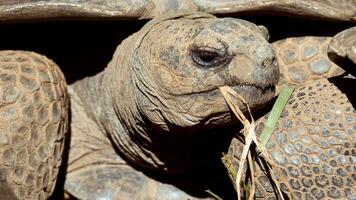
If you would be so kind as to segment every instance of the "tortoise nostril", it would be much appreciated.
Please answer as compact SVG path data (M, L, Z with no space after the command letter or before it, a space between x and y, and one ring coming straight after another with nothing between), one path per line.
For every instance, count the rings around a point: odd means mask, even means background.
M275 54L271 45L269 44L261 44L256 47L255 54L257 60L256 60L260 68L270 67L274 66L276 63L276 61Z

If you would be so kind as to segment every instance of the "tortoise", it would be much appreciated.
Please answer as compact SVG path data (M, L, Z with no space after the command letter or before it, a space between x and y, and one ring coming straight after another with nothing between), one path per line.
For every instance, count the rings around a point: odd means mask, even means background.
M199 10L217 14L259 11L263 13L273 11L278 15L285 14L355 22L354 4L351 0L339 3L316 1L309 2L299 1L279 3L275 1L255 1L251 3L224 1L218 3L207 1L178 2L174 1L159 2L137 1L113 2L87 1L82 2L44 1L8 1L0 10L1 20L9 21L69 18L157 18L145 25L141 30L122 42L106 69L94 76L80 80L67 88L65 79L58 66L51 60L41 55L25 51L1 51L1 91L3 97L1 107L1 149L2 159L0 177L19 199L46 199L52 194L62 159L63 148L70 151L66 170L65 190L74 197L82 199L114 198L127 199L193 199L201 197L187 193L192 184L169 174L183 174L193 168L207 165L207 155L212 145L211 140L218 142L223 136L208 132L219 132L232 125L231 115L221 96L213 89L224 84L232 86L244 95L251 107L257 109L273 98L279 74L273 48L267 43L268 33L266 29L243 20L229 18L217 19L208 14L198 13L160 15L169 11L190 11ZM283 77L280 81L298 83L310 79L333 76L345 73L326 58L325 54L330 38L305 38L303 44L299 38L273 44L274 48L288 50L291 42L309 58L305 63L311 63L302 77L295 66L281 65ZM279 51L276 60L284 58L283 54L290 55L287 51ZM220 66L232 66L232 62L237 64L231 72ZM152 69L145 66L159 69L159 75ZM234 49L233 44L244 48ZM235 61L237 56L241 59L240 63ZM203 94L207 87L209 95ZM151 90L156 84L159 89ZM191 44L193 39L199 44ZM71 143L64 142L66 137ZM146 49L151 49L148 55Z

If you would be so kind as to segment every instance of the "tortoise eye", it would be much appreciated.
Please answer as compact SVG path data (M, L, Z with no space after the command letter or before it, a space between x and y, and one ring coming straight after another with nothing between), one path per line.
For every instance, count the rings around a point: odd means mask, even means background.
M214 48L208 47L194 47L191 51L191 57L195 64L196 64L201 67L206 68L211 68L221 66L226 63L230 61L231 57L225 52L227 51L222 51Z

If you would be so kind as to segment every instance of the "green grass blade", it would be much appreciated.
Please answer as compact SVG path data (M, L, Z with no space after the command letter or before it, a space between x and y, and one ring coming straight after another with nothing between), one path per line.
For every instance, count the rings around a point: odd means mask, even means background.
M260 137L261 142L263 146L265 146L269 140L271 135L274 130L278 120L280 118L281 114L291 95L294 90L293 86L287 85L283 85L282 88L281 92L273 106L273 107L265 124L264 128Z
M215 194L210 190L206 190L206 192L210 194L212 196L217 200L224 200Z

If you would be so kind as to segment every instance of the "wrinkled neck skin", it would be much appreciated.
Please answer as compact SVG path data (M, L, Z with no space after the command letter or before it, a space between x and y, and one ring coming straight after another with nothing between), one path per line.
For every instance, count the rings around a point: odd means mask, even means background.
M151 170L168 173L179 173L191 169L192 165L191 161L196 157L206 156L205 153L199 152L203 147L196 147L205 139L199 138L195 140L191 138L185 129L183 134L172 133L172 129L167 128L167 124L173 124L170 122L165 122L167 119L164 112L170 112L175 109L166 104L164 97L157 94L149 76L144 76L135 70L140 70L141 66L137 65L137 60L132 67L132 59L125 59L123 56L132 54L128 51L130 43L126 40L119 46L114 55L112 60L104 71L92 77L86 78L75 83L72 87L73 91L79 98L84 109L97 125L103 130L103 134L111 140L113 147L128 163ZM169 120L185 120L188 124L192 121L201 119L187 119L183 116L178 116L174 119L170 118ZM183 131L178 127L174 127L175 132ZM176 135L184 135L179 137Z

